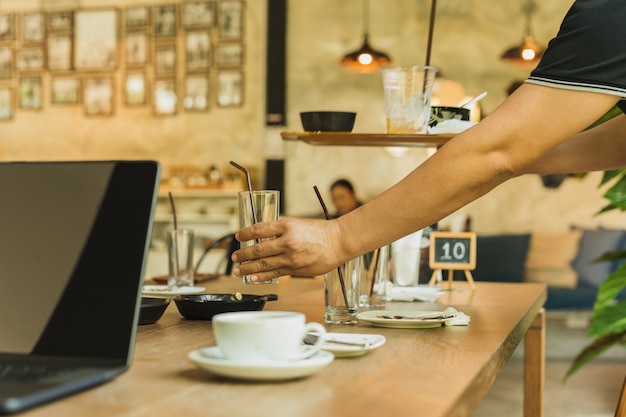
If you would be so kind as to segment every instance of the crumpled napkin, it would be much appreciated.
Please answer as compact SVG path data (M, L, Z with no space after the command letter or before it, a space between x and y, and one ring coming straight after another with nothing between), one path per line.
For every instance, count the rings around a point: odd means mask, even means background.
M394 286L388 291L387 298L388 301L402 301L411 302L415 301L432 302L436 300L443 292L436 288L427 286L403 287Z
M444 325L449 326L465 326L469 325L471 318L466 314L457 310L452 307L448 307L445 311L447 312L449 311L455 313L455 317L451 319L444 322Z
M429 128L429 134L453 134L460 133L464 131L478 123L474 122L460 120L456 119L450 119L439 122L437 125Z

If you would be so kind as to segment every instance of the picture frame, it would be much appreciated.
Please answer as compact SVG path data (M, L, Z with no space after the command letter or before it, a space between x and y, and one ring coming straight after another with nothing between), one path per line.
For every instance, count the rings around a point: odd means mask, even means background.
M141 72L126 73L124 86L125 102L126 105L131 106L145 105L147 102L147 78L145 73Z
M118 11L115 9L97 9L95 10L79 10L75 12L74 17L75 21L74 40L74 68L78 70L96 70L100 71L113 70L117 67L118 61Z
M81 82L79 78L72 76L57 76L51 78L51 104L78 104L80 101L80 90Z
M155 45L155 54L154 58L155 62L155 73L160 75L174 73L176 72L177 62L176 46L168 44L169 45Z
M34 76L32 77L21 77L19 81L19 108L26 110L40 110L42 107L42 81L40 76Z
M164 5L154 6L154 33L155 37L160 38L176 37L178 29L177 26L178 19L177 18L177 6L173 3L168 5Z
M186 32L185 37L185 47L186 67L188 71L208 69L211 63L211 41L209 31L192 31L190 32Z
M243 37L243 10L244 6L242 0L223 0L218 3L217 17L218 19L218 33L220 39L239 39Z
M181 18L183 27L188 29L211 28L214 24L215 12L214 1L204 0L206 1L189 1L182 4L182 16Z
M144 30L149 27L150 19L150 8L147 6L139 6L135 7L130 7L125 10L124 21L125 27L127 31L140 30Z
M24 71L43 70L45 66L45 55L43 47L25 47L17 50L16 64L17 70Z
M185 93L183 101L183 106L186 111L208 111L209 107L209 95L210 81L208 75L204 74L191 74L186 77L185 82Z
M0 121L4 120L5 121L13 119L14 110L14 106L13 101L14 101L13 94L13 88L6 86L0 86Z
M67 71L72 69L72 38L70 34L49 34L47 37L47 66L49 71Z
M16 15L11 13L0 13L0 41L8 41L15 40L16 26Z
M48 12L47 27L49 32L71 32L73 28L73 11L68 10L64 11Z
M138 67L145 66L149 60L149 44L148 34L141 32L131 32L126 35L125 48L125 62L127 67Z
M216 95L217 105L220 107L240 107L243 103L244 83L242 71L230 70L220 70L217 74L217 88Z
M242 43L234 42L228 43L221 43L216 46L216 63L218 67L238 67L243 65L244 61L244 47Z
M85 113L88 116L109 116L113 115L114 95L113 77L87 77L84 82L84 86L83 97Z
M45 37L45 15L42 13L25 13L22 18L22 22L21 35L22 41L26 43L39 43L44 41Z
M177 85L175 79L171 78L172 79L157 79L154 84L153 97L153 110L154 114L160 116L175 115L177 112L178 103Z
M12 77L13 69L13 49L10 47L0 47L0 79L9 79Z

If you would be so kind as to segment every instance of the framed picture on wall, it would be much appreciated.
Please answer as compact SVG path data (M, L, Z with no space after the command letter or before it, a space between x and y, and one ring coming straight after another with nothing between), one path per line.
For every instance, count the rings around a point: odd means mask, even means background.
M208 31L192 31L186 33L185 37L186 57L186 66L187 70L200 70L209 68L211 60L211 48L210 35Z
M59 76L51 78L51 102L54 104L77 104L80 100L80 79L72 76Z
M223 67L238 66L242 66L244 61L243 54L243 43L222 43L216 46L216 62L218 66Z
M207 111L209 107L208 105L209 101L209 79L207 75L203 74L192 75L187 75L185 82L185 94L183 102L183 107L188 111Z
M176 80L174 79L157 79L154 84L153 101L153 110L155 115L163 116L176 114L177 110L177 104L178 98Z
M27 13L23 15L22 24L22 39L24 43L33 42L43 42L45 35L45 22L43 13Z
M71 69L72 55L72 40L71 35L67 34L55 35L57 34L52 34L47 37L47 57L48 69L51 71L66 71Z
M149 27L150 19L150 9L146 5L141 7L133 7L127 8L124 15L125 17L125 25L126 29L130 31L135 30L143 30Z
M155 45L155 73L160 75L165 74L175 73L176 69L176 49L175 45Z
M47 25L48 31L67 32L71 32L73 27L73 11L58 11L48 13L48 23Z
M41 47L35 47L31 48L25 47L17 50L16 66L18 70L22 71L43 70L45 61L44 53L44 49Z
M42 106L42 88L41 77L37 76L35 77L21 77L19 83L19 109L25 109L40 110Z
M241 71L231 70L220 70L217 75L217 104L221 107L237 107L243 105L243 74Z
M218 31L220 39L235 39L243 37L243 2L239 0L223 0L218 3Z
M177 7L173 4L165 5L155 6L154 11L154 33L156 38L175 37L177 34Z
M201 28L208 28L212 26L214 21L214 1L189 1L182 4L182 24L186 29Z
M147 101L147 82L145 73L127 73L125 79L124 88L125 100L125 104L130 106L141 105L145 105Z
M148 36L146 33L136 32L131 32L126 35L125 50L126 66L133 67L145 66L148 62L149 44Z
M117 55L118 11L114 9L106 10L80 10L75 12L74 49L74 67L78 70L112 70L116 68L117 64Z
M15 14L0 13L0 41L15 40L16 26L16 18Z
M114 93L113 80L111 77L91 77L85 79L84 91L83 95L84 101L85 114L89 116L109 116L113 114Z
M0 47L0 79L7 79L11 78L13 70L13 52L12 48L8 47Z
M4 86L6 87L0 87L0 120L8 120L12 119L14 111L13 102L13 88Z

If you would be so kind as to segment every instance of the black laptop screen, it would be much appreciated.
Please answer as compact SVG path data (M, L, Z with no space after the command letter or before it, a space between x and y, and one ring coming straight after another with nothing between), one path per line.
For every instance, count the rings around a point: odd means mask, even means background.
M134 338L136 309L152 222L159 168L155 162L104 162L87 162L0 163L0 353L8 353L120 359L125 361Z

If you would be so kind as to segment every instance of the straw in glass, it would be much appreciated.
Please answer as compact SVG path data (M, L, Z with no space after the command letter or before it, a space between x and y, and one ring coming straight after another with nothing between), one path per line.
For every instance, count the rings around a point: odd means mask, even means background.
M349 307L349 303L348 301L343 273L340 266L337 269L345 305L347 307ZM320 193L317 186L314 186L313 188L322 207L326 220L330 220L329 213Z
M251 206L253 221L254 224L258 223L258 220L254 201L250 175L249 170L234 161L230 161L230 164L244 173L246 177ZM258 243L260 242L260 239L256 239L255 242Z
M168 194L171 207L173 215L173 226L174 232L173 236L175 248L175 253L176 255L174 260L175 262L175 279L177 283L179 279L178 275L179 273L179 264L180 266L179 257L178 247L177 232L176 234L177 228L177 218L175 206L173 197L171 191ZM178 284L169 287L175 288Z

